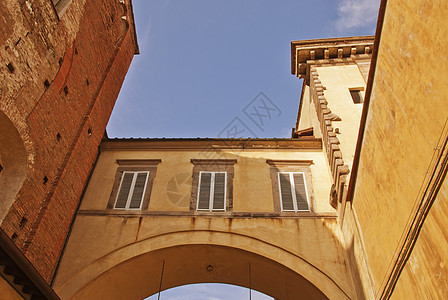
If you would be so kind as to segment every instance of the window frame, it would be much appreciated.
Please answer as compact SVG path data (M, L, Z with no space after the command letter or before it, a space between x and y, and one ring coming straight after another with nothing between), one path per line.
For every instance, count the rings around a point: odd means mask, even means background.
M113 209L115 210L119 209L128 210L141 210L142 205L150 175L150 171L124 171L121 177L120 183L116 197L115 202ZM137 208L130 208L134 192L138 174L146 174L146 176L142 195L139 201L140 203L139 207ZM133 174L133 178L132 179L131 184L126 201L125 207L117 207L118 197L119 197L123 182L126 174Z
M292 172L281 171L277 172L279 191L280 205L281 212L307 212L311 211L310 208L309 194L307 185L306 181L306 177L304 172ZM289 181L291 192L293 206L293 210L288 210L284 209L281 184L280 181L280 174L288 174L289 176ZM306 198L306 202L308 209L298 209L297 196L295 190L295 185L294 174L300 174L302 175L305 191Z
M356 104L363 104L364 102L364 96L362 92L364 89L359 87L357 88L349 88L350 97L351 97L353 103ZM359 98L360 102L356 102L354 97L352 93L355 92L356 92Z
M226 211L226 207L227 185L227 172L225 171L200 171L199 173L198 188L196 211L201 212L224 212ZM199 206L199 202L200 198L199 197L201 189L201 184L202 174L205 174L203 173L207 173L211 174L211 181L209 199L209 204L208 209L200 209ZM216 174L224 174L224 208L222 209L214 209L214 200L215 194L214 196L215 182Z
M234 164L238 161L235 159L191 159L190 161L193 165L192 184L190 204L190 213L193 215L226 214L230 214L233 210L233 190L234 168ZM198 208L200 176L201 172L205 172L226 173L225 184L225 189L224 210L210 210L210 205L208 210L199 210Z
M149 203L154 179L157 172L157 167L161 160L159 159L117 159L116 162L118 165L112 190L107 205L107 210L126 211L140 211L148 210ZM144 172L148 173L142 197L140 201L140 208L129 208L130 203L129 198L132 194L130 189L125 208L116 208L116 203L125 173L142 173ZM134 176L132 183L135 185L136 176Z
M316 205L315 202L315 198L312 181L312 175L310 166L313 164L313 160L275 160L267 159L266 163L270 165L270 174L272 186L274 212L279 214L281 216L293 216L314 214ZM296 210L298 211L283 210L279 177L279 173L302 173L304 177L304 182L306 194L307 196L308 210Z

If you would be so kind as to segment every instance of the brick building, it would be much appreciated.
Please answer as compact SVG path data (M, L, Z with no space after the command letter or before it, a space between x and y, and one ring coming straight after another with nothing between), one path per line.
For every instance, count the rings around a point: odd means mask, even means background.
M119 91L133 56L139 52L138 48L131 4L130 0L119 1L97 0L41 0L27 1L1 1L0 6L0 171L0 214L2 245L1 260L3 276L25 286L26 292L36 295L45 293L45 284L50 284L86 182L97 155L98 148Z

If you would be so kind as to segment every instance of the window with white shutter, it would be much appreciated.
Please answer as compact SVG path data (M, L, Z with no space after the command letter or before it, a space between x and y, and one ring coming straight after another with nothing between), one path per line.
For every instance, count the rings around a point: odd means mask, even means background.
M198 197L197 198L197 211L225 211L226 205L226 180L227 172L211 172L201 171L199 174Z
M313 164L313 160L275 160L267 159L266 163L270 165L270 174L272 185L273 200L274 212L278 213L283 216L304 215L315 212L315 198L312 185L312 174L310 166Z
M145 191L149 176L149 171L134 172L124 171L121 181L115 204L114 209L123 209L130 210L134 209L138 210L141 209L143 197L145 193Z
M212 213L231 213L233 209L233 189L234 165L238 161L234 159L191 159L191 163L193 164L193 175L190 208L191 212L198 215L202 215Z
M291 211L295 212L300 211L309 211L308 195L306 186L305 177L304 173L300 172L278 172L278 177L279 187L281 206L281 211Z
M153 184L157 171L157 165L162 161L159 159L117 159L116 161L118 165L112 190L107 205L107 209L128 210L147 210L149 205L150 196Z

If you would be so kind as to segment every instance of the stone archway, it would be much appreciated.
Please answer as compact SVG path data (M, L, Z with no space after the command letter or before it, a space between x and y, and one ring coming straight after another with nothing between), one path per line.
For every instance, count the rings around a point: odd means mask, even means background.
M328 299L318 288L298 273L268 258L243 250L230 247L211 245L182 245L153 251L130 259L109 270L91 282L74 295L73 299L141 299L158 292L161 277L162 279L162 290L193 283L222 283L236 285L254 289L278 299ZM162 278L162 268L164 269Z
M191 283L226 283L254 289L278 299L336 299L346 299L350 298L341 285L340 278L334 279L323 270L311 263L303 257L271 243L249 236L226 232L208 231L181 231L154 236L117 248L111 252L104 253L86 264L90 252L73 255L69 254L63 259L62 268L55 280L54 289L62 299L93 299L97 298L118 299L141 299L156 293L159 288L163 260L165 263L162 290ZM251 281L249 281L249 264L251 268ZM212 266L211 272L206 268Z
M19 133L13 123L4 113L0 111L0 163L1 167L0 176L0 223L2 222L9 210L26 177L27 169L27 152L23 141Z

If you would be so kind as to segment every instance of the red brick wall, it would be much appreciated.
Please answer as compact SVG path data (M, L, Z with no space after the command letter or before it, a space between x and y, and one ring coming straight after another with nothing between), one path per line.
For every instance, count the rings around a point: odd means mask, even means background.
M72 1L65 15L58 21L49 1L41 0L22 4L20 13L14 6L20 4L0 4L0 13L5 17L0 20L15 20L18 30L0 33L0 41L3 45L0 54L5 61L14 65L15 71L11 74L2 69L2 77L7 83L2 91L1 108L17 126L23 137L29 153L28 175L16 199L1 226L47 281L51 280L70 225L92 165L95 160L99 143L103 135L117 96L134 53L131 29L121 17L124 13L123 7L116 1L100 0ZM51 84L47 89L44 84L45 79ZM44 176L49 180L44 185Z

